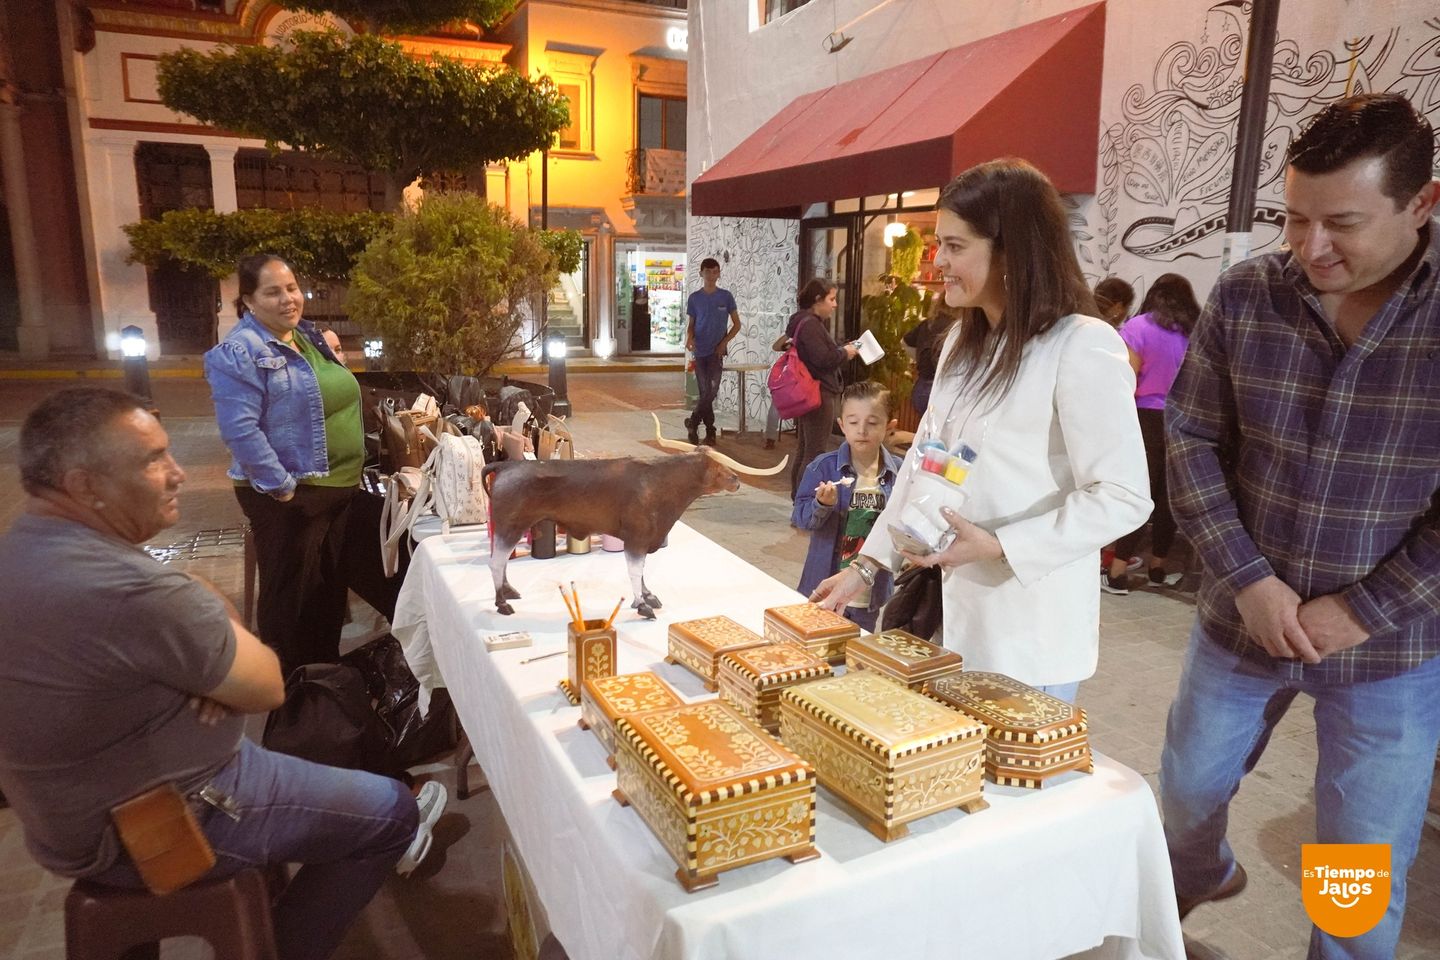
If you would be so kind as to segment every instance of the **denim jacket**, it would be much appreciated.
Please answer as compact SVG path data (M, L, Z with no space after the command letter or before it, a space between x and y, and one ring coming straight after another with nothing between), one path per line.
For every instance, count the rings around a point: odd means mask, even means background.
M791 520L797 528L810 531L811 539L798 590L807 597L821 581L837 572L839 546L851 500L853 484L837 486L837 503L826 507L815 500L815 490L821 482L836 482L843 477L856 477L856 472L852 465L848 443L842 443L837 450L817 457L807 466L798 487ZM888 499L892 494L901 461L882 446L879 484ZM893 590L893 575L883 567L878 572L871 592L869 610L878 610L889 598Z
M255 490L269 495L293 492L299 479L326 475L329 469L324 426L323 402L317 375L295 348L286 345L247 312L223 340L204 355L204 371L212 391L220 433L233 458L227 474L233 480L248 481ZM307 337L322 354L333 359L333 354L312 322L302 320L295 334Z

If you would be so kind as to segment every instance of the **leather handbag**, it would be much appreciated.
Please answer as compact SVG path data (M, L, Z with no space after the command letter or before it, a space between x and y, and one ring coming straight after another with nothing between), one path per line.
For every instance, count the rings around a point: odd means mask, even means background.
M445 431L439 424L438 408L433 408L434 400L430 398L430 407L423 411L415 409L399 409L393 398L381 399L376 412L380 429L379 465L382 472L392 473L406 467L420 468L434 448L433 437ZM431 438L427 440L425 428L429 427Z
M118 805L109 811L118 836L147 889L158 895L178 890L207 874L215 864L216 858L188 803L173 784L165 783Z
M776 411L782 419L796 419L819 408L821 401L820 385L799 355L798 346L800 330L811 318L807 317L796 327L795 336L788 347L771 368L768 379L768 385Z
M895 578L895 590L884 608L882 616L882 630L903 629L925 640L931 640L943 627L943 590L940 567L936 566L926 567L912 565L901 571Z

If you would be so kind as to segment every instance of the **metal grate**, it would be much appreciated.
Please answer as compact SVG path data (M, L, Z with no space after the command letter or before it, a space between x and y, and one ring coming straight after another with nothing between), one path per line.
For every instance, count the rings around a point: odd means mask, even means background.
M143 548L148 554L161 563L186 562L199 559L222 558L243 555L245 530L243 526L201 530L183 540L165 545L148 545Z

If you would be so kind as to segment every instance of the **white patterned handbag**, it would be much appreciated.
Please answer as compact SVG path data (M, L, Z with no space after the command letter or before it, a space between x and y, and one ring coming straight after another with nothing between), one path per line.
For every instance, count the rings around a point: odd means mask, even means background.
M411 531L420 516L432 509L442 522L442 532L448 533L452 525L472 525L485 523L488 518L488 498L483 486L481 476L485 462L482 444L474 436L447 434L440 435L438 444L422 469L422 481L410 514Z

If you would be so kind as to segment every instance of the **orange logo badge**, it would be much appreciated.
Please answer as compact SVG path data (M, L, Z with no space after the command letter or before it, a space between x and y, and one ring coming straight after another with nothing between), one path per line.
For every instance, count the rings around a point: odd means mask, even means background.
M1303 844L1301 888L1305 908L1314 925L1333 936L1352 937L1366 933L1377 925L1388 909L1391 892L1391 849L1389 844Z

